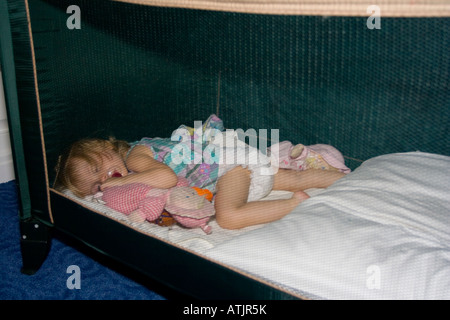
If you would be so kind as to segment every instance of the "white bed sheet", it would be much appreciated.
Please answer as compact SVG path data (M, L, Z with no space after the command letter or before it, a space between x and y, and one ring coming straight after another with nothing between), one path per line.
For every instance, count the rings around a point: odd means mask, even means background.
M131 222L126 215L107 207L100 201L91 196L82 199L75 196L71 191L67 190L63 193L74 201L93 211L97 212L131 227L141 232L155 237L161 240L169 242L191 250L201 254L221 243L227 242L239 235L255 230L265 225L258 225L245 228L238 230L229 230L221 228L217 223L213 216L209 223L212 228L212 234L207 234L199 228L192 229L188 229L176 224L169 227L163 227L149 222L139 223ZM278 191L272 191L267 197L261 200L270 200L288 198L292 196L292 192ZM323 191L323 189L311 189L306 191L309 195L313 196Z
M418 152L385 155L368 160L357 169L321 193L300 204L292 213L280 220L237 236L206 251L208 257L239 269L307 297L327 299L450 299L450 157Z

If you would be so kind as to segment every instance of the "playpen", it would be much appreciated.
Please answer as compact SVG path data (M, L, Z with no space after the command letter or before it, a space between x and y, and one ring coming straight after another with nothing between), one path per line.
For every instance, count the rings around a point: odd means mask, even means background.
M450 115L450 4L446 1L315 1L287 0L203 1L11 0L1 2L1 61L17 184L20 192L20 219L23 272L33 274L45 259L51 240L50 231L54 227L95 249L176 290L198 298L217 299L450 299ZM224 230L212 221L212 235L176 226L169 228L152 224L134 225L123 216L90 199L81 199L53 188L57 156L72 142L84 137L114 137L133 142L143 137L168 137L180 125L193 126L194 121L205 121L212 113L220 117L227 128L279 130L279 139L307 145L319 143L331 144L342 152L352 172L327 189L310 191L313 196L280 221L239 230ZM284 193L269 195L274 198L290 196Z

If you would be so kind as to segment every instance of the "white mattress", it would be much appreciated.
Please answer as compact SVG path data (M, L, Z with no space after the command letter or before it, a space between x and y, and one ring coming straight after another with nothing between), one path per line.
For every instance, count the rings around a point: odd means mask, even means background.
M131 226L140 231L185 248L283 288L292 293L311 298L326 299L450 299L450 157L416 152L385 155L368 160L357 169L325 190L309 190L311 198L301 204L291 213L279 221L238 230L224 230L212 220L213 234L207 235L200 229L191 230L176 226L170 228L157 226L151 223L131 224L125 216L89 199L78 201L92 209ZM291 193L273 192L267 199L290 197Z

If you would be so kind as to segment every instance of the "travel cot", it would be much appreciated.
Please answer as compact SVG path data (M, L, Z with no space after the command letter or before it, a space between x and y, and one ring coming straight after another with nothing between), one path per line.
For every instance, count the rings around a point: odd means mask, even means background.
M299 0L191 1L135 0L125 1L89 0L9 0L1 3L1 60L17 183L20 195L20 218L23 273L33 274L44 261L51 241L52 227L178 291L199 299L450 299L450 129L450 4L446 1L303 1ZM53 188L57 158L69 144L84 137L114 137L132 142L146 137L168 137L180 125L190 126L207 118L214 113L229 127L249 132L278 129L276 139L308 145L322 143L333 145L342 152L352 172L326 190L311 190L313 196L280 221L235 231L223 230L212 221L212 235L179 227L167 228L149 224L137 226L91 199L80 199Z

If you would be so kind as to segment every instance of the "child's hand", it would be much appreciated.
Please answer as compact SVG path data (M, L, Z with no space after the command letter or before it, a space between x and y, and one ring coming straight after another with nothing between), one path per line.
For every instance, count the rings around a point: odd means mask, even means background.
M108 179L100 186L100 190L103 191L107 188L110 187L115 186L119 186L124 185L124 179L121 177L112 177Z

